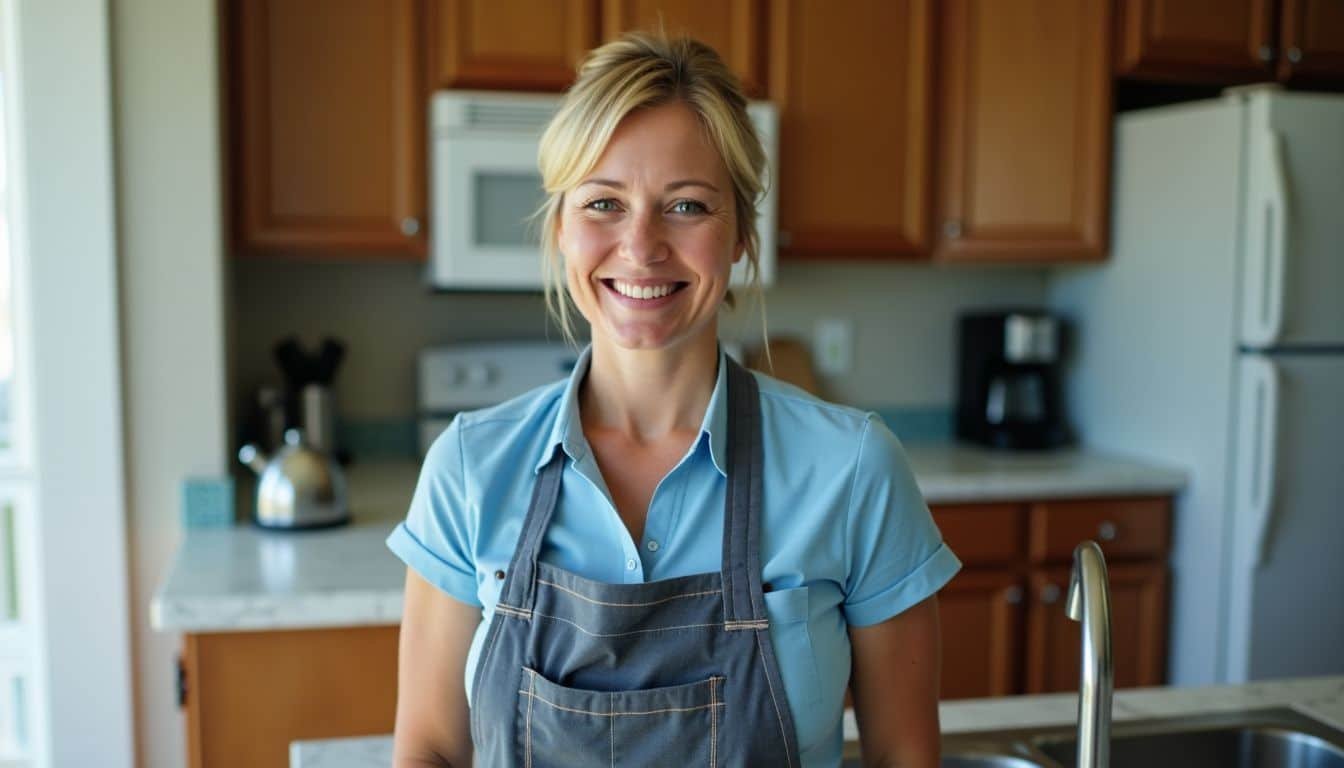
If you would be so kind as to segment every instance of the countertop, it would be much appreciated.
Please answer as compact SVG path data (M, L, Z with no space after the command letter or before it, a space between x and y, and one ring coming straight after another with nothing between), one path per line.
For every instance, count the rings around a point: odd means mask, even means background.
M187 531L174 562L151 604L151 624L158 631L195 632L398 624L406 569L384 546L384 539L405 515L419 472L415 461L354 464L347 471L352 524L339 528L314 531L267 531L248 525ZM1179 469L1076 450L1031 454L1002 454L955 444L915 444L906 448L917 482L929 503L1177 493L1184 485L1187 474Z
M1344 729L1344 676L1251 683L1246 685L1199 688L1154 688L1125 690L1114 695L1113 722L1119 722L1279 707L1289 707L1336 728ZM946 702L939 704L942 735L949 736L1003 729L1069 726L1076 722L1077 695L1069 693ZM391 764L392 739L389 735L371 737L293 742L290 752L290 768L383 768ZM857 729L848 712L844 729L847 742L857 740Z

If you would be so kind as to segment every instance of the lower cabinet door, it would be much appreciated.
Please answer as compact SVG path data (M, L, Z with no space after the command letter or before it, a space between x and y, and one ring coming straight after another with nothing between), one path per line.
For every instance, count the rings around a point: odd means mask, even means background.
M188 765L192 768L286 768L289 764L289 743L296 740L391 734L394 728L396 698L398 626L314 630L233 632L185 635L182 662L185 674Z
M1111 600L1111 627L1115 688L1161 685L1165 682L1168 570L1163 562L1108 563ZM1070 572L1068 568L1042 568L1031 571L1026 670L1026 693L1078 691L1080 676L1081 626L1067 617L1065 609Z
M951 699L1007 695L1019 692L1019 653L1024 603L1023 584L1019 572L1007 569L971 569L961 571L938 595L942 639L941 699Z

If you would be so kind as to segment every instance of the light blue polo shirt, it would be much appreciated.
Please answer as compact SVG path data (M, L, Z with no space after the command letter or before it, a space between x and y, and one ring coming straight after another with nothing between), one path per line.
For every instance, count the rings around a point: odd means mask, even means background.
M875 414L826 402L761 373L753 372L759 382L763 436L762 560L771 635L795 723L804 766L835 766L841 759L843 698L850 672L851 654L846 627L876 625L937 592L960 569L960 562L944 543L918 490L899 441ZM590 361L591 348L584 350L570 377L490 408L458 414L427 453L406 521L392 532L387 545L422 577L459 601L484 608L466 664L468 696L479 652L503 584L494 573L507 568L519 537L536 474L559 443L567 456L558 506L544 538L540 559L590 579L615 583L636 583L720 570L726 477L727 375L721 351L717 379L698 438L653 493L642 541L634 542L615 509L581 427L577 390Z

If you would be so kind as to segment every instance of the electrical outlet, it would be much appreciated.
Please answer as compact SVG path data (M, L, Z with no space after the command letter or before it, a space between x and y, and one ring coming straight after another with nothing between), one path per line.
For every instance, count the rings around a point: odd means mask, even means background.
M842 375L850 372L853 360L853 320L842 318L818 318L814 327L814 354L816 367L823 375Z

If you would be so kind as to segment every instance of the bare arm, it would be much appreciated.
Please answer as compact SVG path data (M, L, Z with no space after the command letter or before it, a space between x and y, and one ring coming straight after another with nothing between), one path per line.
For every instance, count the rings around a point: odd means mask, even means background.
M869 768L937 768L940 755L940 735L937 706L940 663L939 617L936 596L932 596L878 625L849 628L852 651L851 689L860 737L863 765Z
M481 619L480 609L449 597L408 568L399 643L399 666L393 761L394 768L463 768L471 765L472 753L468 708L464 686L465 662L475 630Z

